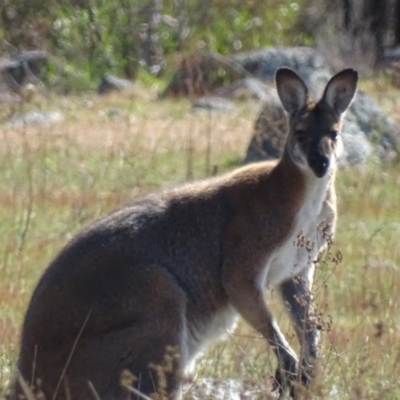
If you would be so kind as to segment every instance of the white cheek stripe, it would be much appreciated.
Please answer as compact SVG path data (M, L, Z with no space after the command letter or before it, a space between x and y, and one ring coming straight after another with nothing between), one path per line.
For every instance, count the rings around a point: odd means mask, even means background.
M295 143L293 147L291 145L291 150L290 154L293 161L300 166L306 166L308 165L307 160L304 153L301 150L299 143Z

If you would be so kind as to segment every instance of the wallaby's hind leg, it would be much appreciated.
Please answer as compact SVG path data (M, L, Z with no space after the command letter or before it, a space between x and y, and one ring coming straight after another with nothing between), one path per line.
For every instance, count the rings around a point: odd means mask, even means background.
M73 392L79 393L88 388L88 379L102 400L121 399L137 399L133 394L128 395L128 391L122 387L122 383L128 384L146 395L157 393L163 394L165 398L174 398L170 393L179 391L179 379L182 368L180 356L181 348L181 329L177 323L175 332L160 329L149 331L144 325L126 329L122 332L113 332L103 338L93 340L81 350L69 369L68 381L81 382L81 388L71 388ZM101 364L92 362L94 353L103 354ZM90 371L91 375L83 379L81 371ZM159 322L163 317L154 316ZM170 322L174 317L169 317Z
M36 303L36 307L44 314L49 322L48 329L41 330L36 320L29 320L26 326L31 335L25 335L25 341L19 359L19 368L26 382L31 382L32 365L35 365L35 383L38 377L41 381L41 387L47 399L93 399L93 392L89 387L89 381L101 400L123 400L128 393L121 387L121 372L128 370L139 379L131 385L148 395L164 388L166 394L179 389L178 380L181 369L181 361L176 356L169 364L164 361L169 352L180 352L185 349L186 309L186 296L175 280L167 270L157 265L147 265L143 267L137 266L134 279L129 280L124 277L109 282L110 290L94 283L86 291L76 286L73 295L64 297L65 309L70 308L81 313L79 320L84 320L87 315L87 321L83 326L81 334L71 333L71 328L76 318L68 319L69 315L62 319L57 319L59 325L64 324L56 330L52 330L51 320L58 317L59 307L53 303L45 302ZM156 373L157 366L168 366L164 375ZM86 299L85 310L80 310L82 302L80 298ZM39 343L37 354L33 351L35 343ZM119 265L118 269L125 271L130 270ZM42 332L40 336L31 334L38 331ZM158 375L165 380L160 381Z
M185 347L184 339L184 313L176 313L176 308L173 313L166 315L157 315L156 309L152 316L157 322L157 327L154 326L154 320L110 332L106 334L101 334L96 337L84 338L77 344L63 379L60 380L65 363L61 363L55 360L53 353L40 353L40 364L46 366L46 370L36 369L36 376L41 376L41 389L47 399L67 400L76 399L91 400L95 398L93 391L103 400L141 399L123 388L122 382L127 383L144 394L160 393L166 398L171 399L175 398L173 392L178 393L180 389L179 382L183 368L180 354ZM16 384L17 394L23 395L21 388ZM13 400L19 398L11 395L8 400ZM63 359L67 360L70 354L64 354ZM89 388L89 381L93 388Z
M318 357L319 343L320 336L316 319L314 307L313 297L311 292L312 282L311 274L306 272L298 276L290 279L284 282L280 285L280 290L284 301L292 319L301 347L301 353L298 379L306 386L308 386L313 377L313 368ZM292 397L295 398L292 387Z
M133 377L132 386L144 394L161 393L166 398L175 398L171 393L179 391L179 382L181 375L183 359L181 353L185 351L186 325L186 298L175 281L165 270L160 270L157 274L157 268L153 269L153 289L152 298L141 305L136 305L136 312L132 320L132 324L127 326L116 320L115 327L106 332L92 337L86 343L82 341L81 346L77 348L76 354L68 370L71 375L69 381L77 381L84 371L90 372L91 376L90 380L95 389L99 388L98 393L101 399L136 399L135 395L127 396L127 391L121 386L122 371L128 371L126 382L129 383L129 374ZM165 278L162 282L155 279L161 276ZM102 355L100 365L98 354ZM138 308L144 312L137 313Z
M180 383L183 373L182 352L181 337L168 332L160 338L156 333L153 338L147 338L146 342L146 346L136 353L134 357L130 360L130 364L127 369L138 379L134 383L134 387L142 393L147 394L157 393L161 398L176 399L180 393ZM152 360L150 364L148 362L148 355L152 354ZM136 399L136 397L131 395L131 398Z

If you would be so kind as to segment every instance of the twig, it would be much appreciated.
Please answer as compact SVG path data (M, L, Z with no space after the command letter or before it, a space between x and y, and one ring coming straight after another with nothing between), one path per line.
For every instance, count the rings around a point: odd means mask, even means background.
M94 387L91 381L88 381L88 384L89 388L91 391L93 395L96 400L101 400L100 397Z
M151 398L145 395L138 390L128 385L122 385L125 389L131 393L135 394L136 395L145 400L152 400Z
M90 310L82 326L74 343L65 366L63 370L58 383L55 390L52 400L55 400L57 396L61 383L64 377L71 360L77 344L82 334L84 327L85 327L88 320L92 311L93 310Z
M28 400L35 400L35 398L32 392L19 372L18 371L17 378L19 383L25 395Z

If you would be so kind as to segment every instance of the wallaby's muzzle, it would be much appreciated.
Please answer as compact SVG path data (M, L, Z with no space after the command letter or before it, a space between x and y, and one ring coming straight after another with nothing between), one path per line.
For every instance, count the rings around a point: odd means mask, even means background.
M330 159L328 155L321 149L323 143L319 143L312 147L308 157L308 162L310 167L315 174L318 178L322 178L327 172L330 166Z

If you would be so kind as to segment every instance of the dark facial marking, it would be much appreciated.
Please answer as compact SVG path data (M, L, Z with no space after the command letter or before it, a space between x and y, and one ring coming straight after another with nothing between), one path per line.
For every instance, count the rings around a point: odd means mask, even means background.
M328 145L324 141L320 140L312 141L310 146L310 150L308 156L308 162L310 167L314 172L317 177L320 178L324 176L329 168L330 164L330 157L329 159L330 152L326 152Z
M309 110L295 128L294 136L301 147L304 153L307 157L307 161L309 166L317 177L323 177L328 171L330 164L330 158L334 150L339 133L338 130L339 129L337 117L330 109L323 104L318 103L309 106Z

